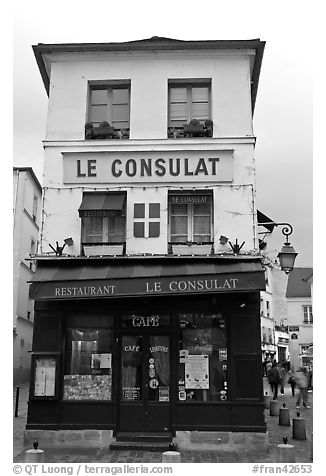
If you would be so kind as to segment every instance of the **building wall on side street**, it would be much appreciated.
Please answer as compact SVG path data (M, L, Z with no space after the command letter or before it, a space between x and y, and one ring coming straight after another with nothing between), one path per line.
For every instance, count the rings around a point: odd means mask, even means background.
M31 278L33 274L31 261L27 259L32 251L36 254L39 237L39 229L41 218L41 191L28 171L24 170L14 170L13 175L14 230L13 237L13 325L14 329L13 346L13 372L14 384L22 383L29 379L30 366L30 356L27 351L31 351L31 347L33 328L33 317L34 313L33 308L34 303L29 298L29 286L28 282ZM34 194L38 199L38 205L35 220L33 217L33 210Z
M311 298L306 298L288 298L288 326L299 326L299 331L289 331L289 346L290 352L291 364L296 368L300 367L301 363L300 355L301 351L300 345L307 345L313 342L313 324L303 324L303 306L307 305L311 305ZM293 339L293 334L295 334L299 337L297 339Z
M32 348L33 326L33 322L21 318L17 318L16 332L14 333L13 344L13 384L18 385L28 381L30 376L31 352Z

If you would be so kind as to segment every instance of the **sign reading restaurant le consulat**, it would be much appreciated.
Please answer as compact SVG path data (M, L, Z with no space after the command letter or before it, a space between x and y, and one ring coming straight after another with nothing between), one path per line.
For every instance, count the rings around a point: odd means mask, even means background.
M249 290L254 288L263 289L263 284L260 271L251 273L239 273L212 275L206 275L200 278L193 276L179 277L141 278L133 279L97 280L58 282L48 282L32 283L30 290L30 299L74 299L108 297L142 295L179 294L217 292L232 292Z
M79 183L107 183L119 181L130 182L162 182L185 181L208 182L206 181L231 182L233 178L233 150L221 150L223 151L151 152L146 151L138 152L133 152L63 153L64 183L68 184Z

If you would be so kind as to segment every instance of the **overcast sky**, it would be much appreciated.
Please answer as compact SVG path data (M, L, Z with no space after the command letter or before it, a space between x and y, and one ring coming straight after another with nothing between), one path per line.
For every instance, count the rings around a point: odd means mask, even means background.
M14 153L13 166L31 166L42 183L43 153L42 142L44 138L47 112L47 97L31 46L38 43L121 42L160 36L184 40L260 39L266 42L259 84L254 117L254 131L256 136L257 208L273 220L291 223L294 230L290 240L298 253L296 266L312 266L312 92L311 55L312 41L307 27L311 22L311 10L301 1L238 1L221 2L217 0L194 1L190 0L158 1L137 0L109 1L97 0L93 2L81 0L47 2L43 1L18 1L14 2L14 35L13 39L14 67ZM279 251L284 241L280 227L274 231L270 250Z

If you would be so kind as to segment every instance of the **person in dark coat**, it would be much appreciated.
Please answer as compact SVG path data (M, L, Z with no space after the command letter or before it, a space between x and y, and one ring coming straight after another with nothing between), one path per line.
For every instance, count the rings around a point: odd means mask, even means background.
M267 375L268 381L270 385L274 398L277 399L278 393L279 384L281 383L280 377L276 362L274 362L271 368L268 370Z

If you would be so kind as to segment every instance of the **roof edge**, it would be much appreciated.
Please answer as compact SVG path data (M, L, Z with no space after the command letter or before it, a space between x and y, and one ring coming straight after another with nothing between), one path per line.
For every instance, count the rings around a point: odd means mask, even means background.
M125 52L132 51L149 51L164 50L168 51L179 50L192 50L237 49L252 49L256 50L255 61L251 81L251 91L252 115L254 112L263 54L265 46L265 42L259 39L243 40L195 40L191 41L183 40L170 39L162 37L153 37L148 39L116 43L77 43L47 44L39 43L32 47L40 72L47 94L49 96L49 86L50 82L46 70L43 55L53 53L79 53L107 51Z

